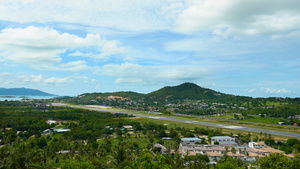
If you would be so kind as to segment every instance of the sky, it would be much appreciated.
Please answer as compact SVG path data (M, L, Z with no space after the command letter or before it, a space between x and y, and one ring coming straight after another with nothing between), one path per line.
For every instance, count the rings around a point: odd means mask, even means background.
M84 93L100 92L133 91L141 93L148 93L159 89L165 86L174 86L186 82L191 82L203 87L229 94L258 97L300 97L300 0L294 0L164 0L63 0L0 0L0 87L9 88L16 88L23 87L41 90L52 94L74 96Z

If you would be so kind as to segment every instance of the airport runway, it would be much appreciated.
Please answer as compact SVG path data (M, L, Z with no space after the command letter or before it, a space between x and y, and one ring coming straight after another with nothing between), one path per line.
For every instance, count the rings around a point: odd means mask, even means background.
M223 128L237 130L247 131L252 132L256 132L260 133L260 132L269 134L274 135L285 136L289 137L300 138L300 134L296 133L286 132L271 130L262 129L246 127L231 125L226 125L213 123L203 122L188 120L179 119L164 117L155 116L139 114L132 113L128 113L103 109L92 107L83 106L75 105L71 105L59 103L52 103L52 105L57 106L65 106L79 108L87 109L91 110L107 112L114 113L120 113L131 114L135 116L140 117L156 119L164 120L169 121L179 122L195 124L206 126L218 127Z

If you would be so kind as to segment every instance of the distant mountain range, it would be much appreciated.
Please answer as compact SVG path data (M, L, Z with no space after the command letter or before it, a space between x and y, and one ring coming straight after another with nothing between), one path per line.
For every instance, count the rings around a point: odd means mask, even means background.
M26 88L0 88L0 95L5 95L22 96L55 96L57 95L47 93L39 90Z

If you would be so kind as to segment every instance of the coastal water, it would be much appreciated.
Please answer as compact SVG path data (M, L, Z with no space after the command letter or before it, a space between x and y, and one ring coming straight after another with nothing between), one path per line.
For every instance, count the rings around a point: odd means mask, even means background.
M10 95L0 95L0 101L6 101L4 100L11 101L20 101L24 99L50 99L58 96L27 96L29 95L24 96Z

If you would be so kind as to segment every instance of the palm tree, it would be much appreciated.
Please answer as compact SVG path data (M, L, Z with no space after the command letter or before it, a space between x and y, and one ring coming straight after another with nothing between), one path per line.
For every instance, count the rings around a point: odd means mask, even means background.
M236 150L235 147L232 147L231 152L234 154L236 154Z
M225 146L225 149L224 156L221 158L225 161L223 162L227 161L228 155L227 155L229 147L227 146Z
M239 158L241 158L242 150L241 148L238 149L239 153Z
M117 168L121 168L122 165L121 165L127 158L127 156L126 147L121 145L117 145L115 148L115 152L114 150L112 155L113 159L113 163Z

